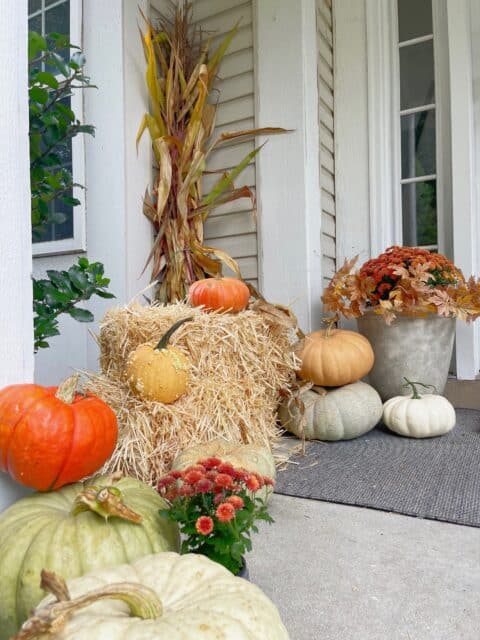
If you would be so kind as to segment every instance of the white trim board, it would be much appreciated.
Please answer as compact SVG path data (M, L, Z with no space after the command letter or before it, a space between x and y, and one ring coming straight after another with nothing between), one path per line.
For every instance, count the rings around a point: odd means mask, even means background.
M377 255L393 244L401 244L402 239L400 173L400 157L399 84L398 55L396 49L396 3L392 0L366 0L366 24L368 107L369 172L370 214L370 248L372 255Z
M479 274L480 264L479 248L480 238L479 220L480 208L476 189L477 173L476 162L479 158L479 131L480 121L475 128L474 113L472 49L471 27L480 25L480 11L478 6L470 5L468 0L447 0L448 30L448 39L450 58L452 165L453 245L455 262L462 270L467 277L473 273ZM478 326L457 322L456 345L457 375L458 379L474 379L480 370L480 340Z
M294 132L270 138L256 159L258 212L260 288L267 299L291 306L298 318L303 331L308 331L319 326L321 318L321 204L319 170L318 96L317 81L317 58L315 0L254 0L254 27L256 126L282 126Z

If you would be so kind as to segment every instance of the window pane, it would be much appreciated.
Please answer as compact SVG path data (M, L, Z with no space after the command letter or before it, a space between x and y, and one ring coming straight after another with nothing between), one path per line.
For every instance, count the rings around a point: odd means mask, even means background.
M436 180L431 181L402 184L403 239L403 244L409 246L416 246L437 245L437 222L436 199Z
M436 173L435 109L402 116L401 121L402 170L402 178L408 178L433 174Z
M70 25L69 2L65 2L45 11L45 34L56 32L65 35L70 35Z
M430 104L434 102L434 75L433 42L429 41L400 48L400 77L401 109L406 109Z
M28 0L28 13L29 15L41 9L41 0Z
M401 42L418 37L432 34L433 30L432 21L432 7L431 0L398 0L399 41Z
M28 27L29 31L34 31L41 34L42 30L42 18L41 14L40 14L28 20Z

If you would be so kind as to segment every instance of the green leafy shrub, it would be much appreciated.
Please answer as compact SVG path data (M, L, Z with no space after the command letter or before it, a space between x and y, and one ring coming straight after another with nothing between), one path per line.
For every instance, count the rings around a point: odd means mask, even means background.
M81 124L70 107L70 98L74 90L79 90L91 87L90 80L83 72L85 57L78 47L71 45L67 36L56 34L50 34L44 38L36 32L29 32L29 123L32 238L39 239L47 224L65 222L65 214L58 213L55 206L59 201L74 207L81 203L72 195L73 187L84 187L74 182L71 171L64 164L64 158L68 156L72 139L79 134L95 135L93 125ZM81 322L94 321L93 313L75 305L96 295L105 298L115 297L106 290L110 280L104 276L104 266L98 262L91 263L83 257L66 271L48 270L45 279L33 279L34 345L35 352L50 345L46 339L59 334L58 315L67 314ZM75 49L73 55L69 57L69 49Z

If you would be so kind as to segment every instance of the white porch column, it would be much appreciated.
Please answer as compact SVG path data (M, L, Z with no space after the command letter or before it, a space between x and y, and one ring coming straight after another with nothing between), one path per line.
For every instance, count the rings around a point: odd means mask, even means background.
M139 124L148 104L144 78L145 68L143 52L137 25L143 26L139 9L149 15L149 0L110 0L106 2L83 0L84 43L88 72L97 88L85 91L85 121L93 124L96 128L95 138L85 140L86 158L87 250L90 261L103 261L106 275L111 278L110 291L116 295L116 300L93 299L89 305L97 322L101 320L106 309L113 304L124 305L148 284L150 272L148 267L142 277L141 273L152 244L151 224L142 213L142 200L145 189L152 177L149 135L141 141L138 156L135 147L135 139ZM87 364L90 369L97 369L98 348L90 338L87 343Z
M30 209L29 156L28 129L27 30L27 0L0 0L0 115L0 207L2 226L0 236L0 387L14 383L30 382L33 377L33 343L31 271L32 267ZM22 488L10 481L6 474L0 474L0 511L23 493Z
M321 201L320 197L316 21L315 0L254 0L255 14L255 40L256 126L278 126L293 129L292 133L271 137L256 159L260 269L260 287L268 300L292 306L304 331L319 327L321 318L322 275L321 270Z
M448 39L450 58L452 165L453 242L455 264L462 269L467 278L474 273L479 277L480 263L479 243L480 239L480 206L478 200L478 180L479 144L480 132L475 128L474 115L472 50L472 30L479 30L480 20L480 10L477 3L470 5L469 0L447 0L448 26ZM480 340L478 326L467 324L457 321L456 343L457 379L474 379L478 374L480 367Z

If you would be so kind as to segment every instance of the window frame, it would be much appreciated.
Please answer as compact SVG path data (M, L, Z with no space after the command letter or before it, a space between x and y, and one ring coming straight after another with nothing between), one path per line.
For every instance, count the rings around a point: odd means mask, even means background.
M394 66L394 81L400 88L400 71L399 56L401 47L407 46L429 40L433 40L433 53L435 96L433 104L401 110L399 88L396 94L395 115L397 119L398 132L393 136L394 144L393 152L399 159L397 166L399 172L396 178L400 185L434 179L436 183L437 245L422 245L422 248L435 249L453 259L452 230L451 183L450 104L448 37L447 17L445 0L436 0L432 2L432 34L413 38L399 44L398 31L398 0L394 0L394 5L392 30L395 35L394 46L397 59ZM401 167L401 115L423 111L433 107L435 111L436 170L433 175L408 178L402 178ZM403 215L401 199L397 205L400 229L403 227ZM402 243L403 245L403 232L401 232Z
M34 258L46 256L86 252L86 215L85 190L74 186L72 195L80 200L80 204L73 208L73 237L69 238L42 242L32 243L32 253ZM85 146L84 135L77 135L72 140L72 174L75 182L84 185L85 181ZM82 0L70 0L70 41L76 45L82 46L83 35L82 24ZM71 95L71 108L75 114L82 118L84 109L83 91L77 90Z

